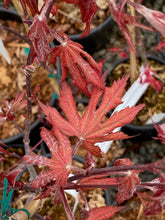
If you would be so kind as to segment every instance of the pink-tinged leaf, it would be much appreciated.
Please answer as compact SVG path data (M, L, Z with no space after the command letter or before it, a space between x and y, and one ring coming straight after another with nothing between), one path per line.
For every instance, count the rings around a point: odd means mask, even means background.
M110 52L119 53L121 58L125 58L128 57L128 51L124 52L124 50L119 48L115 48L113 47L109 49Z
M69 70L76 84L86 95L90 95L90 90L89 88L91 83L99 88L104 89L105 87L104 83L100 76L101 76L101 72L99 66L89 54L82 50L82 46L79 44L70 40L68 36L62 33L60 33L63 38L63 40L60 45L55 47L52 52L50 56L50 63L52 63L56 62L56 58L59 57L60 59L62 71L62 78L63 82L66 78L67 72Z
M74 101L71 90L70 91L69 87L66 82L63 82L63 90L61 90L59 104L65 115L70 123L72 123L75 128L79 131L80 123L80 117L77 111L76 103ZM65 106L68 106L68 108L65 108Z
M120 177L119 182L118 192L116 198L116 202L117 200L118 204L120 204L126 200L130 199L133 195L136 190L137 186L140 184L140 180L137 175L138 174L135 174L130 171L127 175L127 176Z
M132 163L130 159L128 158L124 158L120 159L117 159L114 164L114 166L118 166L127 165L132 165Z
M83 143L82 147L83 147L93 155L95 156L102 157L102 153L99 147L98 146L94 146L94 143L86 140L84 140Z
M25 107L26 107L27 103L27 102L24 98L26 91L23 91L21 94L16 96L15 100L11 101L11 112L19 111Z
M12 121L13 119L14 121L14 116L15 112L22 110L27 104L27 101L23 99L26 91L23 92L19 95L16 96L16 98L9 102L8 100L3 100L3 106L4 104L3 111L4 113L7 118ZM1 114L2 110L0 108L0 117L1 119Z
M158 46L157 46L154 48L156 52L157 51L162 52L163 50L164 48L165 50L165 42L161 41L162 42L159 42Z
M106 220L108 217L108 219L115 215L115 213L119 211L125 207L109 206L107 207L100 207L94 208L89 211L88 216L85 220Z
M23 167L19 167L12 171L6 176L5 176L8 180L8 181L14 188L16 181L16 180L19 174L24 170L24 165Z
M116 197L116 201L120 204L126 200L130 199L133 195L141 181L138 176L138 175L140 171L127 171L129 172L125 172L124 176L121 176L119 179L118 183L119 183L117 196ZM115 161L114 166L129 165L130 165L133 163L127 158L123 159L119 159Z
M150 83L151 86L158 92L160 92L162 88L162 82L159 80L155 80L157 79L153 76L155 75L156 77L156 73L152 70L150 68L148 64L145 66L145 68L144 72L140 79L140 83L144 84L145 83Z
M144 207L144 214L147 215L156 215L162 212L162 211L165 207L165 187L158 187L156 186L152 187L145 187L153 191L152 195L151 193L147 194L148 193L142 193L138 191L137 190L137 195L138 195ZM164 183L164 178L156 178L155 180L151 181L151 183Z
M51 8L51 12L53 15L54 17L57 13L58 9L56 5L53 5L52 10ZM47 0L43 0L45 3L49 1Z
M106 135L108 136L108 134L114 130L116 128L121 127L133 120L133 119L136 115L144 106L142 103L141 105L134 107L136 106L131 107L127 107L124 109L118 112L116 112L107 120L98 127L98 129L96 128L89 132L86 136L87 139L93 138L97 138L99 136L104 138L104 134L107 134L105 135L105 139L107 139ZM100 140L101 142L101 139Z
M47 187L45 191L46 192L44 192L39 196L35 199L43 199L50 196L52 191L54 194L54 205L56 205L60 203L62 203L62 199L61 190L60 191L61 186L57 184L55 184L55 185Z
M92 21L94 16L98 9L98 7L95 0L90 0L86 1L82 0L65 0L65 2L73 4L77 4L80 9L82 19L83 20L81 21L86 23L86 26L84 31L81 35L81 37L87 36L89 34L90 30L90 24Z
M10 0L5 0L4 3L6 9L8 9L8 4L12 1Z
M77 136L82 143L84 148L86 149L93 155L101 157L102 156L100 148L94 145L96 142L100 142L104 141L122 139L129 137L121 132L114 133L113 130L126 124L131 122L138 112L142 109L144 105L134 106L130 108L129 107L113 114L110 118L103 122L102 121L103 117L112 109L121 103L122 94L124 90L128 76L127 76L114 82L111 88L106 87L102 101L99 107L97 108L99 101L103 91L96 87L93 88L88 106L86 108L85 112L81 118L78 115L75 102L72 96L70 87L63 83L59 98L61 108L65 114L65 120L56 109L45 105L40 102L39 103L40 106L47 118L54 128L58 127L58 128L63 134L71 136Z
M72 125L72 124L65 120L55 108L48 106L45 105L38 100L38 102L43 112L47 117L47 119L50 123L58 125L58 128L62 131L63 129L63 133L70 136L78 136L78 132L74 128Z
M45 15L43 14L39 14L41 15L36 14L33 21L32 25L30 27L28 34L28 36L33 46L34 50L38 57L41 62L43 62L44 66L45 66L47 58L51 51L51 49L49 45L49 38L50 30L47 23L47 19Z
M71 170L71 162L72 164L71 155L71 148L70 143L66 136L60 133L58 129L54 129L54 132L57 138L57 140L56 140L51 131L47 130L46 128L42 128L41 132L41 136L48 146L52 154L52 158L50 159L45 157L34 155L24 156L24 159L27 164L42 165L43 165L49 168L49 169L50 170L41 172L41 174L32 182L32 186L35 187L39 187L44 185L51 180L57 179L56 180L56 184L58 184L62 186L65 186L67 179L68 176Z
M117 22L118 26L127 42L130 47L131 50L136 54L137 54L136 51L129 29L127 25L130 24L131 24L135 23L135 19L134 17L122 12L120 9L120 6L115 2L117 1L111 0L109 2L109 3L111 11L112 16L115 21Z
M165 144L165 122L164 124L158 125L155 124L155 128L157 129L158 135L157 137L160 141L161 139L162 144Z
M88 152L87 153L87 154L85 158L85 166L87 171L89 171L93 170L96 166L96 162L94 156Z
M153 28L153 29L159 33L164 37L165 37L165 14L161 13L163 12L152 10L142 5L138 4L134 4L135 9L143 16L145 17L148 22Z
M157 137L154 137L154 139L158 139L163 143L161 144L165 144L165 123L158 125L152 120L152 121L157 131ZM152 117L150 118L152 119Z
M34 89L33 92L32 96L31 97L31 101L35 100L38 96L39 94L40 89L40 85L38 84L37 84Z

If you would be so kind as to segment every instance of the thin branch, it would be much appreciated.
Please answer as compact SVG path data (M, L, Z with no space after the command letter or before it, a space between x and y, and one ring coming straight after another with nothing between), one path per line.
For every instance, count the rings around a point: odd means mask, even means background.
M66 196L63 190L64 189L60 189L62 197L64 207L68 218L68 220L75 220L75 219L71 211L70 207L66 198Z

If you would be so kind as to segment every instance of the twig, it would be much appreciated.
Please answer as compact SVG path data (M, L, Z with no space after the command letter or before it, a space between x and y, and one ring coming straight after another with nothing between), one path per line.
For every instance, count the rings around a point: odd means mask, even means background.
M136 59L136 55L131 49L130 54L130 72L131 72L130 76L131 84L136 80L138 76L137 67ZM135 46L135 26L133 25L129 25L129 28L128 26L130 33L130 34L132 38L133 43ZM127 5L128 12L129 12L131 16L135 16L135 10L133 6L129 5ZM133 1L135 0L130 0Z

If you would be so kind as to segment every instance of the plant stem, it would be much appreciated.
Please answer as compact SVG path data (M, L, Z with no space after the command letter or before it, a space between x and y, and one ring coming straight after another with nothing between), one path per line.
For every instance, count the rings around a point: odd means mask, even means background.
M75 155L77 151L79 146L80 146L81 142L81 140L77 140L79 141L74 145L73 144L72 153L72 157L74 157L74 155Z
M27 69L25 74L26 76L26 86L27 102L27 117L25 123L25 127L24 136L23 140L25 148L25 154L28 155L30 154L30 146L29 148L30 140L29 138L30 134L30 128L32 116L32 111L31 94L31 74L30 70L27 74ZM32 165L28 165L27 167L30 173L31 177L30 176L30 181L31 181L37 177L36 171ZM30 49L30 52L27 59L27 65L31 64L32 55ZM25 70L24 71L25 73Z
M21 38L23 40L29 44L30 44L30 42L27 38L16 31L6 26L2 25L0 25L0 30L2 27L2 29L12 33L17 36Z
M156 163L153 163L149 164L145 164L129 165L117 166L102 168L89 171L85 176L81 174L73 176L68 178L68 182L70 182L81 179L81 178L86 177L97 175L110 175L114 174L116 175L121 173L122 172L126 172L132 170L137 170L142 171L149 170L154 172L160 174L157 170L165 170L165 164Z
M63 203L65 209L66 215L67 213L68 220L75 220L75 219L72 213L69 205L67 201L66 196L62 188L60 190L61 192Z
M130 72L131 72L130 76L131 84L136 80L138 76L137 67L136 59L136 55L131 49L130 54ZM132 40L134 45L135 45L135 26L133 25L129 25L129 29ZM129 13L130 13L131 16L135 16L135 11L134 7L128 4L127 3L127 8ZM133 2L134 2L134 0L130 0Z

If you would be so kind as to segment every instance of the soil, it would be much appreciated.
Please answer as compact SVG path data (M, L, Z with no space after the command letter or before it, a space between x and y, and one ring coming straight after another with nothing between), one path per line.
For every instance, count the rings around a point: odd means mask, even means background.
M6 31L2 30L0 34L5 46L11 59L11 64L8 64L2 55L0 55L0 87L1 101L5 99L7 100L11 100L15 98L16 94L19 94L25 90L26 86L26 78L22 68L26 62L27 56L25 53L25 47L27 51L29 47L27 43L13 34ZM50 80L47 75L47 71L42 67L36 67L36 71L32 74L31 78L32 84L32 91L36 85L40 83L40 92L39 97L42 102L46 103L50 100L53 93L53 88L51 85ZM14 135L18 133L18 132L15 126L12 122L6 121L0 128L0 138L1 140ZM6 26L11 28L19 33L25 33L23 24L18 23L14 21L2 21L1 19L0 23ZM24 126L26 111L22 111L16 114L15 120L22 129ZM38 107L37 103L34 103L32 109L34 120L37 118L38 111ZM8 129L10 126L10 130Z

